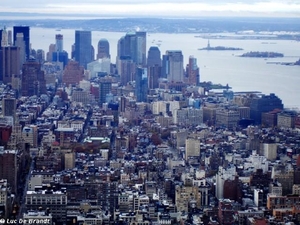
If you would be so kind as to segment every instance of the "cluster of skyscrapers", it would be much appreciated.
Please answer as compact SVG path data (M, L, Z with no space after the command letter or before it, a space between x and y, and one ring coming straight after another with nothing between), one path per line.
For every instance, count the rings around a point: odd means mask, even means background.
M125 86L129 83L134 83L136 87L137 101L146 101L146 99L148 89L154 89L159 87L159 82L180 83L187 83L195 85L199 84L200 79L199 70L196 59L191 56L185 71L183 63L184 62L182 52L178 50L167 51L163 56L157 46L151 46L147 52L147 33L142 31L130 32L118 40L116 64L112 64L110 60L110 49L108 40L104 39L99 40L97 48L97 54L92 44L92 31L75 30L75 42L72 47L71 60L78 62L79 66L91 73L89 79L104 73L118 75L120 84ZM65 69L70 60L68 54L63 47L63 34L55 34L55 44L50 44L49 48L49 52L45 55L44 51L40 49L36 51L30 48L30 28L27 26L15 26L13 29L13 34L5 28L0 32L1 42L1 53L0 57L1 61L0 80L5 84L9 83L22 94L31 95L46 92L38 89L46 87L45 79L43 75L37 75L41 69L41 65L45 62L60 62L63 64L61 69ZM70 83L67 78L62 76L59 80L67 85L72 84L78 84L82 77L75 83ZM35 71L36 75L29 78L26 71L31 71ZM144 94L140 94L142 89ZM37 89L40 91L32 91Z

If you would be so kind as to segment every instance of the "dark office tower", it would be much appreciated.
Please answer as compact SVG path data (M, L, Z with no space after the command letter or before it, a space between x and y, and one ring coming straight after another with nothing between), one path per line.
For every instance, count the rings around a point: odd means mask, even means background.
M15 74L15 76L19 76L20 74L20 49L17 47L13 46L9 46L7 47L1 47L0 50L0 81L1 81L5 84L12 83L12 78Z
M7 179L7 181L9 184L11 188L12 193L16 193L17 189L17 152L14 150L4 150L4 149L0 147L0 180L3 179Z
M76 30L75 33L75 60L79 62L80 66L82 66L86 69L87 68L87 64L91 62L92 60L91 35L91 31L80 31Z
M41 70L41 64L38 62L34 60L30 60L25 63L24 64L22 70L22 96L31 96L35 95L39 96L42 94L46 94L47 90L46 89L46 83L43 70Z
M81 66L80 66L78 62L71 60L70 60L66 66L63 72L62 81L62 83L68 86L71 85L78 85L81 80L83 80L84 74L84 68Z
M126 97L125 96L121 96L119 104L120 108L119 106L119 111L121 112L125 112L126 104Z
M99 86L99 105L102 106L102 104L106 102L106 95L110 93L111 92L112 82L111 80L107 79L102 79L101 81L100 79Z
M62 52L63 50L63 35L61 34L56 34L55 37L56 42L55 43L56 51L58 52Z
M166 55L168 55L168 69L167 78L169 82L182 82L184 81L183 64L183 56L181 51L179 50L171 50L173 51L168 51L167 50Z
M155 65L148 67L148 88L150 89L154 89L159 87L159 85L158 81L161 75L161 66L160 66L156 64L157 65Z
M167 76L169 72L169 56L167 55L163 55L162 58L162 67L161 74L161 78L167 78Z
M18 47L19 47L20 51L20 67L18 68L22 68L22 65L25 63L26 59L25 44L24 37L23 33L17 33L16 37L15 46Z
M104 58L110 58L110 48L109 43L107 39L100 39L98 43L98 50L97 59Z
M267 112L273 111L275 109L283 109L284 107L282 103L282 100L275 95L276 94L271 93L270 95L264 95L260 97L253 98L251 101L250 106L250 118L254 120L255 124L261 124L262 114L262 113Z
M23 38L25 43L25 51L26 59L29 59L30 55L30 27L28 26L14 26L13 29L13 35L14 45L16 46L17 35L18 33L22 33L23 34Z
M136 34L136 64L141 66L145 67L147 62L146 61L146 32L141 31L137 31Z
M136 68L135 81L135 89L136 101L139 102L147 102L148 85L147 76L147 70L146 68L138 67Z
M2 115L5 116L12 116L15 120L16 108L16 99L14 98L3 98L2 101Z
M121 85L127 85L127 83L134 80L135 70L136 65L130 57L124 57L126 56L122 57L121 57L119 61L120 66L120 70L119 72L121 79Z
M161 53L158 47L154 46L153 46L151 47L150 47L148 51L147 66L150 67L154 66L155 65L161 66Z
M199 68L197 65L197 59L192 56L189 57L189 62L187 66L187 70L188 80L190 84L195 85L199 85L200 81L200 77Z
M63 69L68 63L68 53L65 51L61 51L63 52L53 52L52 55L52 61L55 62L62 62L63 64Z

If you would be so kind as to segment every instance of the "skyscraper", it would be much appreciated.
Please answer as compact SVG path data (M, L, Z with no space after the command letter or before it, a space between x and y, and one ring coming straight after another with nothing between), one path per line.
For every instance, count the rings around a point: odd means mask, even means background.
M135 63L138 65L145 67L146 65L146 32L129 32L123 37L119 40L118 45L118 50L117 61L121 57L130 57L133 61Z
M135 81L135 89L136 101L139 102L146 102L147 100L148 87L147 74L147 70L146 68L138 67L136 68Z
M171 51L167 51L166 54L168 57L168 69L167 78L169 82L182 82L184 81L183 64L183 56L181 51L179 50L173 50Z
M8 46L8 35L5 27L2 33L1 47L0 50L0 81L1 81L6 84L12 82L12 79L13 75L17 75L17 77L20 73L20 50L18 47L12 46Z
M105 79L100 80L99 85L99 105L102 106L102 104L106 102L106 95L110 93L111 91L112 85L112 81L108 79L107 79L103 78Z
M35 95L39 96L46 93L46 83L43 70L41 70L41 65L40 63L35 61L36 60L30 60L25 63L24 64L22 70L22 96L31 96Z
M24 37L23 33L18 33L16 36L15 46L18 47L19 47L20 51L20 67L18 68L22 68L22 66L26 60L25 44Z
M17 35L18 33L22 33L23 35L23 39L25 43L25 49L26 59L29 59L30 55L30 27L28 26L14 26L13 29L13 35L14 45L16 46Z
M63 50L63 35L61 34L56 34L55 37L56 42L55 46L56 48L56 52L62 52Z
M142 31L137 31L136 34L136 64L141 66L145 67L147 62L146 61L146 32Z
M161 66L160 66L156 64L157 65L149 66L148 67L148 88L150 89L154 89L159 87L159 83L158 81L161 75Z
M161 66L161 53L158 47L154 46L151 46L148 51L147 66L150 67L156 65Z
M110 58L110 48L109 43L107 39L100 39L98 43L98 50L97 59L106 58Z
M121 79L121 83L122 85L126 85L129 82L134 80L135 69L136 65L130 57L124 57L126 56L122 57L121 57L119 61L120 67L119 72Z
M199 85L200 79L199 67L197 65L197 59L193 57L195 56L190 56L189 58L189 62L187 66L187 70L188 80L189 83L195 85Z
M92 57L91 38L91 31L82 31L76 30L75 33L75 60L79 62L80 66L82 66L86 69L87 68L87 64L91 62L92 61Z

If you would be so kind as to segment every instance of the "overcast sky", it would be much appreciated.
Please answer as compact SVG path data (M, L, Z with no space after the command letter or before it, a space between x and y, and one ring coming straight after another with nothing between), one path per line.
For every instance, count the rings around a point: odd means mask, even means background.
M96 14L100 16L157 16L191 17L200 16L273 16L300 17L300 0L214 0L79 0L10 0L8 1L0 0L0 12L11 12L38 13L79 14Z

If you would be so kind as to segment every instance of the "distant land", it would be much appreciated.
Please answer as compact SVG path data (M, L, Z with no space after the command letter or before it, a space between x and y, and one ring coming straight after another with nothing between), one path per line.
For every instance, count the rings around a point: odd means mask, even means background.
M250 52L245 53L239 56L242 57L247 57L264 58L273 58L284 57L284 54L275 52L262 52L256 51L252 51Z
M300 33L299 18L259 18L249 17L245 18L239 17L202 17L189 19L177 18L127 18L105 17L90 15L83 15L79 16L73 15L64 16L59 14L55 15L49 14L4 13L0 13L0 27L6 25L7 27L11 27L15 25L27 25L33 27L38 27L58 29L79 29L96 31L119 32L126 32L136 30L146 31L150 33L183 33L206 34L227 33L242 34L239 32L243 31L241 38L245 38L245 34L247 34L246 39L260 32L270 32L268 33L281 32L274 36L276 39L283 39L300 40ZM215 38L227 38L221 36L215 35Z

